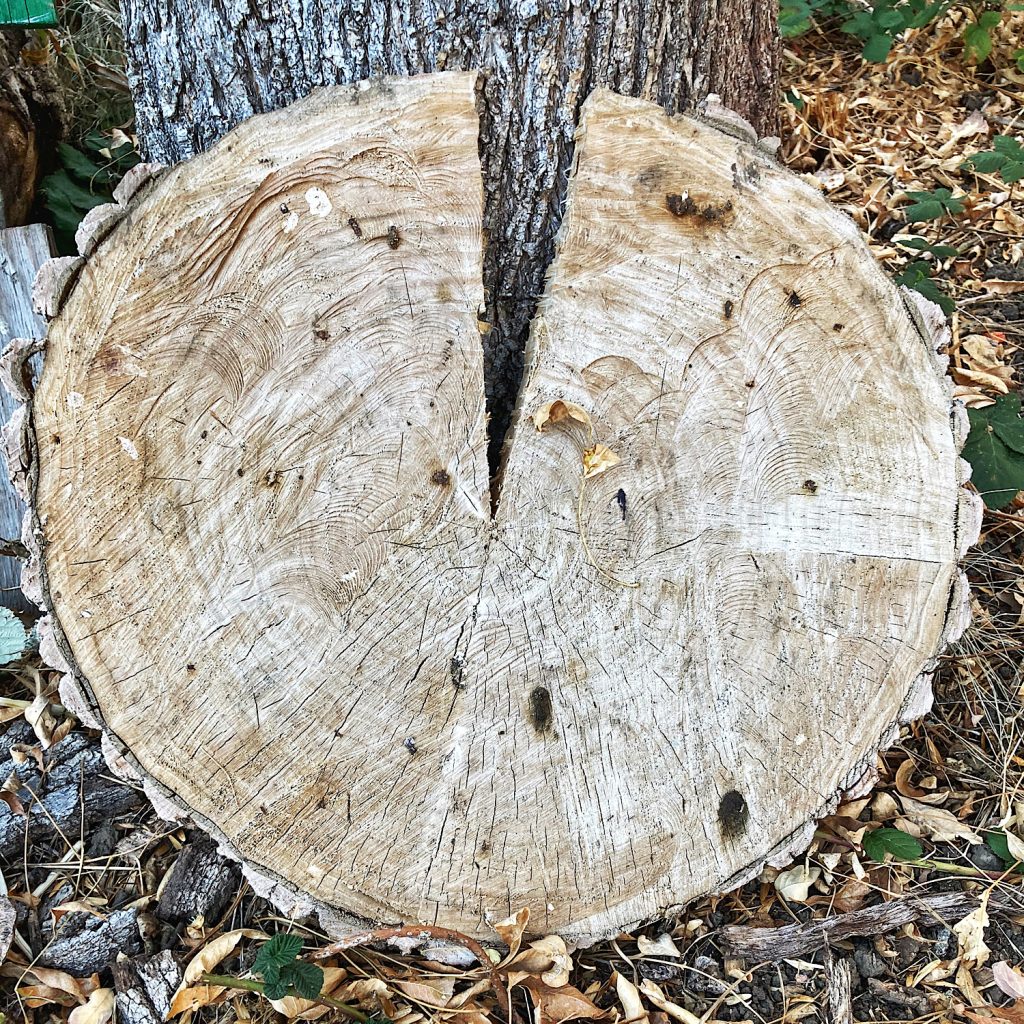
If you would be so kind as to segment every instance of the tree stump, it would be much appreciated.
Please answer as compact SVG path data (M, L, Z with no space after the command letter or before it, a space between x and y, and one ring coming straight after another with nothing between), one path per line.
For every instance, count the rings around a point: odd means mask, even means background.
M55 266L38 298L44 307L78 275L49 329L45 366L24 437L35 544L50 618L43 647L66 671L64 699L103 727L121 768L136 772L163 808L188 813L274 890L378 922L421 921L489 935L488 923L529 905L533 928L584 941L663 914L698 896L732 886L807 845L818 817L869 773L900 722L925 711L936 654L962 629L967 589L957 565L980 520L959 458L966 421L953 407L933 321L875 265L854 224L771 158L740 119L670 117L654 105L599 90L585 103L557 255L529 338L525 379L498 481L489 482L481 334L482 191L473 74L450 73L319 91L289 108L249 119L206 154L170 170L102 217L104 240L84 239L87 262Z

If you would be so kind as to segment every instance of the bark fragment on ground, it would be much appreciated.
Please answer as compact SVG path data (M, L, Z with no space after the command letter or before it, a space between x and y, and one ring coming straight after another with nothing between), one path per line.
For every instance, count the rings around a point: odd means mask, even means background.
M209 924L217 920L238 888L241 877L239 865L219 854L215 843L202 833L192 833L163 885L156 912L162 920L177 924L190 923L200 916Z

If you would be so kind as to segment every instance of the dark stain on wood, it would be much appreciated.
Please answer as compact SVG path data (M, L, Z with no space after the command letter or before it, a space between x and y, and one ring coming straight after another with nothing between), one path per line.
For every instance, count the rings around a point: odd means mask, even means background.
M726 837L736 837L744 832L749 818L749 810L745 798L737 790L731 790L724 795L720 802L718 813L719 824L722 832Z
M553 706L550 692L544 687L537 686L529 694L529 709L528 713L531 724L539 732L545 732L550 728L553 721Z
M621 513L622 519L625 522L627 509L627 500L625 492L621 487L617 492L616 497Z
M351 216L348 220L348 225L353 232L356 238L361 238L363 234L361 226L355 216Z
M812 479L806 479L803 484L803 489L810 494L816 493L818 489L818 484Z
M735 309L733 301L727 299L724 303L723 310L725 320L731 320Z
M464 673L463 668L464 663L462 659L457 657L453 657L450 662L450 673L453 686L458 690L463 690L467 687L463 680Z
M707 224L724 224L729 218L733 211L733 204L731 200L716 202L710 199L699 201L689 194L684 195L671 193L666 195L666 206L670 213L679 218L694 218Z
M437 469L432 474L430 479L432 483L438 486L447 486L450 484L451 480L450 476L446 470L442 469Z
M787 299L789 305L794 308L797 308L801 306L803 301L799 294L795 290L791 290Z
M387 238L389 247L393 250L397 250L401 243L401 239L398 227L394 225L390 225L388 229Z

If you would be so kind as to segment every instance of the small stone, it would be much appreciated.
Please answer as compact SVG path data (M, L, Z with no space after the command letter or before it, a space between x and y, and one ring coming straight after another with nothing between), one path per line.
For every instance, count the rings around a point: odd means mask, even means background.
M873 950L860 945L854 952L853 958L859 974L864 978L876 978L887 974L887 968L883 959Z

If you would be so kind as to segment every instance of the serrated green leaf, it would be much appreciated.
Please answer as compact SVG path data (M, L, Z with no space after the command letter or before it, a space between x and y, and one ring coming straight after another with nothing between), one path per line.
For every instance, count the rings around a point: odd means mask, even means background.
M993 42L989 30L978 24L971 24L966 27L963 34L964 44L976 61L981 64L990 54L993 46Z
M990 151L986 151L974 155L967 159L966 164L975 170L981 173L992 173L998 171L1007 161L1008 157L1004 154Z
M942 218L945 211L941 202L930 199L914 203L905 208L905 218L907 223L914 223Z
M875 63L884 63L889 55L894 41L891 36L883 34L874 34L867 39L862 51L862 56L865 61Z
M1024 422L1020 415L1020 395L1013 393L997 397L995 404L981 409L968 409L971 430L962 454L972 467L972 481L988 507L998 509L1010 504L1019 490L1024 489Z
M272 981L267 981L264 986L264 995L269 999L281 999L286 997L288 993L288 984L283 980L279 978Z
M296 960L288 964L282 971L282 979L292 986L304 999L315 999L320 995L324 982L324 972L317 966L300 960Z
M905 26L905 21L904 14L897 10L891 9L878 11L874 20L876 25L883 29L890 30L902 30Z
M1014 136L1004 135L1000 135L993 138L992 143L994 151L1015 159L1024 159L1024 148L1021 144Z
M1010 161L1003 166L999 173L1005 183L1014 183L1024 178L1024 162L1016 161Z
M275 977L284 967L294 961L301 951L303 943L299 935L279 933L271 937L259 950L252 966L252 971L263 976L268 981Z
M917 860L923 855L923 847L917 839L898 829L884 827L865 834L863 841L863 847L866 854L879 863L884 862L886 852L900 860Z
M1001 11L983 11L978 18L978 25L985 29L990 30L1000 24L1002 17Z

